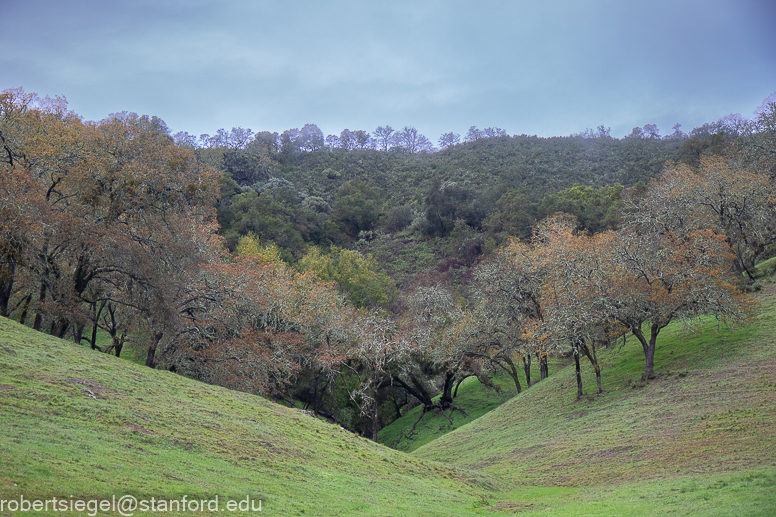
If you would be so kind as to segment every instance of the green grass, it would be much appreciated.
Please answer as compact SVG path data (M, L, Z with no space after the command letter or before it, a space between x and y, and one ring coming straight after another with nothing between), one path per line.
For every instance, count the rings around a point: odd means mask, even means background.
M463 380L454 399L454 405L464 410L465 415L458 411L444 413L450 418L448 419L437 411L426 414L421 422L417 424L414 433L408 433L421 415L422 407L418 406L408 411L401 417L379 431L378 441L395 449L410 452L456 429L473 421L499 406L516 395L516 388L512 379L505 375L491 380L501 389L498 393L494 390L483 385L474 376ZM569 359L551 358L549 368L553 372L569 363ZM534 382L540 378L538 364L535 360L531 366L531 377ZM518 375L523 391L528 387L522 367Z
M701 324L698 333L689 333L676 323L661 333L655 361L658 378L645 383L640 380L645 358L635 338L600 353L604 367L602 395L595 395L595 380L588 363L583 366L586 396L577 401L573 365L559 371L480 418L417 449L414 455L479 472L499 481L501 488L522 487L501 502L505 508L524 499L517 496L527 489L531 506L521 508L521 515L549 511L558 515L646 515L665 513L704 515L776 515L776 347L773 330L776 326L775 288L757 295L761 301L760 314L754 323L740 330L720 329L710 318ZM565 487L574 491L546 494L543 487Z
M120 358L142 366L145 364L147 350L144 350L142 346L131 338L123 347L121 353ZM112 339L109 333L103 330L98 330L96 337L97 346L106 351L112 344ZM89 350L90 345L85 341L82 341L79 345ZM85 334L91 336L91 328L89 326ZM110 355L114 355L112 351Z
M491 495L487 478L414 457L371 442L296 410L276 405L259 397L199 383L168 372L150 369L32 331L5 318L0 323L0 499L92 498L105 499L130 493L140 499L193 497L211 499L217 495L223 506L227 500L261 499L264 515L480 515L479 502Z
M754 282L746 287L747 291L754 292L759 291L769 286L776 284L776 257L772 257L757 264L754 269L753 274ZM744 273L742 278L746 278L746 274Z
M473 379L462 385L456 402L471 414L465 420L456 413L454 428L434 433L431 419L409 454L361 438L329 424L255 396L206 385L163 371L153 370L34 332L7 319L0 320L0 499L105 498L130 494L142 499L182 497L227 500L261 499L263 513L270 515L587 515L697 515L776 516L776 284L757 293L762 310L754 323L740 330L718 329L715 320L705 320L696 334L674 324L661 333L656 354L656 379L642 383L643 353L634 338L602 351L604 394L595 395L595 381L589 363L583 365L586 396L577 401L573 365L551 364L550 377L508 400L484 389ZM408 422L398 422L382 432L400 432ZM411 411L403 419L414 421Z
M418 423L415 430L411 437L406 436L421 414L422 406L418 406L410 410L398 419L378 432L378 441L390 447L407 452L412 451L425 444L461 426L478 418L515 395L514 389L498 393L481 385L476 378L470 377L462 382L454 401L455 405L464 409L466 415L456 411L451 413L447 412L449 419L442 415L437 411L427 413L422 422Z
M549 515L599 517L622 516L686 515L733 516L773 516L775 510L773 493L776 489L776 475L761 470L698 476L673 477L665 480L649 480L612 485L575 488L559 487L523 487L504 494L504 498L487 501L495 515L501 514L518 513L522 516Z
M755 268L754 273L755 278L770 277L774 276L776 273L776 257L772 257L757 264Z

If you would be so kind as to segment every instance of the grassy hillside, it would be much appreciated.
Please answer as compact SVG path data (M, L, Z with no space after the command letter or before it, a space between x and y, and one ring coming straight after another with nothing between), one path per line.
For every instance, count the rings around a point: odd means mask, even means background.
M0 323L0 499L67 497L90 499L132 494L139 499L183 497L211 499L218 494L222 507L227 500L261 499L264 515L477 515L482 497L492 497L484 481L462 471L413 457L366 440L293 409L284 408L251 395L205 385L165 371L153 370L34 332L5 318Z
M704 334L685 334L677 324L664 331L655 359L659 378L644 385L639 381L644 359L635 341L602 352L605 394L575 399L573 368L551 368L551 377L508 401L478 390L476 381L461 387L461 403L468 396L471 412L503 402L495 409L426 444L409 455L363 439L297 411L248 395L198 383L167 372L152 370L37 333L6 319L0 322L0 499L82 498L101 499L130 494L142 499L219 498L222 508L227 500L261 499L264 515L497 515L503 513L566 515L776 515L776 345L772 331L776 324L776 285L766 285L758 295L763 309L755 324L731 333L708 321ZM594 393L594 378L585 367L586 393Z
M422 422L417 424L414 433L408 433L421 415L422 407L418 406L408 411L401 417L379 431L378 441L395 449L410 452L454 430L471 422L496 408L516 395L516 389L513 380L505 375L492 380L501 389L500 393L485 386L474 377L467 378L460 386L454 401L455 405L465 411L465 416L457 411L450 415L450 421L437 411L426 414ZM549 359L549 369L553 373L558 369L568 365L571 359L555 357ZM534 383L540 378L538 362L534 361L532 365L531 377ZM522 367L518 375L523 391L527 385Z
M707 321L701 334L689 334L674 324L661 335L656 356L657 379L646 384L639 382L644 357L635 339L600 354L606 365L603 379L605 393L576 400L573 366L566 368L476 420L415 450L415 456L469 469L500 480L507 487L523 487L505 497L501 507L540 511L555 509L558 515L645 515L676 512L709 515L776 515L776 344L773 331L776 326L776 289L771 285L758 295L762 312L753 325L734 331L718 329L715 322ZM595 383L589 367L585 369L586 393L595 393Z
M422 407L418 406L408 411L403 416L379 431L378 436L378 441L390 447L407 452L412 451L451 431L469 423L497 407L516 394L514 390L497 393L482 386L477 379L472 377L465 380L460 386L458 395L455 399L455 404L460 407L466 412L465 416L457 411L450 415L452 423L437 411L425 415L423 421L417 425L415 431L409 439L406 435L421 415Z

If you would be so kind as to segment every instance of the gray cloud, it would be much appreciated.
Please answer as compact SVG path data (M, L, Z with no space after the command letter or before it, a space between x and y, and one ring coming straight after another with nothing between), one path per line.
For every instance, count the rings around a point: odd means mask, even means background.
M776 37L771 27L776 11L769 1L703 0L641 2L560 0L527 2L454 0L374 2L189 1L153 0L121 3L67 0L5 0L0 6L4 27L0 35L0 89L19 86L46 95L66 95L74 110L89 119L99 119L112 112L125 110L161 116L172 129L199 133L237 126L278 131L312 122L331 134L344 128L373 130L377 125L414 125L433 140L446 130L464 133L470 125L503 127L510 133L565 135L604 123L619 137L638 125L656 122L664 134L678 121L686 130L736 111L748 116L776 86Z

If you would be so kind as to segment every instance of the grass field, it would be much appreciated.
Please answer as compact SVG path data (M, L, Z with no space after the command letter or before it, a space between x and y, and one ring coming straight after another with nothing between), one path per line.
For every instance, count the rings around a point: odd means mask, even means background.
M524 499L529 506L517 506L525 515L554 509L557 515L648 515L667 513L702 515L776 515L776 323L775 288L771 286L758 295L761 313L753 324L739 330L718 329L716 322L709 319L694 334L675 324L665 330L659 341L655 364L658 378L645 384L640 381L644 358L636 339L602 352L604 393L597 396L591 367L584 368L587 395L577 401L573 367L567 367L474 421L415 450L414 455L477 471L499 481L501 488L521 487L504 499L503 508Z
M103 499L130 494L140 499L211 498L218 496L220 501L261 500L263 515L480 515L480 502L490 494L488 481L471 473L416 458L369 441L293 409L285 408L255 396L206 385L163 371L153 370L34 332L7 319L0 319L0 446L0 499L45 499L50 498ZM46 515L63 515L67 513L41 512ZM21 515L1 510L0 515Z
M414 433L408 438L409 431L421 415L422 407L418 406L406 412L403 416L378 432L378 441L395 449L410 452L480 417L496 408L516 395L516 388L511 378L504 376L492 379L493 383L501 389L498 393L493 389L484 386L474 377L466 378L461 385L454 400L455 405L465 410L465 415L457 411L448 414L450 420L436 411L427 413L421 422L416 425ZM557 358L549 358L549 370L553 372L568 365L571 359ZM539 379L538 365L535 360L532 365L531 377L534 382ZM518 375L523 391L528 387L522 367Z
M5 319L0 321L0 499L104 499L129 494L141 499L219 499L222 511L227 501L261 500L263 515L465 516L470 515L641 515L776 516L776 285L766 285L755 295L761 302L760 314L752 325L732 331L706 320L700 333L687 333L678 324L665 329L658 344L655 381L640 382L644 355L634 339L602 351L604 393L597 396L590 364L583 364L586 396L577 401L573 366L563 367L563 359L551 364L551 376L512 398L485 391L473 380L463 385L456 402L467 409L470 418L455 417L454 429L431 420L409 454L358 437L339 428L255 396L206 385L163 371L153 370L38 333ZM380 434L385 443L417 418L410 413ZM79 512L17 512L0 509L0 515L75 515ZM163 512L168 515L193 515L189 512ZM200 510L196 515L224 514Z

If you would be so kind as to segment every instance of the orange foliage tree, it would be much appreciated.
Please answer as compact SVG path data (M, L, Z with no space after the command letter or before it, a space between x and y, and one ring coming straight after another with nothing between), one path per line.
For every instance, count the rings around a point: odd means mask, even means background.
M518 376L519 368L517 364L522 361L528 388L531 384L530 368L532 356L536 354L540 362L541 378L545 378L547 353L546 342L541 340L535 331L543 316L540 294L543 272L534 255L534 248L515 239L496 252L492 258L482 263L476 268L472 285L474 307L460 324L461 332L466 332L467 354L509 375L514 382L517 393L523 391Z
M681 320L690 326L699 316L712 315L729 322L742 322L748 317L750 303L736 287L731 272L732 254L725 237L710 230L696 230L685 233L671 231L665 212L648 203L644 210L630 214L623 229L617 232L606 232L590 237L574 233L568 225L548 224L540 234L544 257L550 269L542 294L546 320L551 330L571 339L577 351L589 357L596 370L600 388L600 370L595 359L594 343L630 331L642 346L645 357L645 378L654 377L654 356L659 334L671 321ZM649 213L658 214L659 221L650 218ZM658 183L659 188L669 188Z
M16 88L0 94L0 131L4 153L0 186L0 209L4 215L0 231L0 311L25 323L32 314L32 328L41 329L45 323L52 334L62 337L69 331L80 342L86 325L99 322L99 308L116 303L132 312L150 343L148 365L153 365L157 342L176 333L177 321L187 310L185 289L193 268L220 253L213 201L216 194L217 171L198 163L192 151L175 146L164 123L157 118L125 113L114 115L98 123L86 123L68 109L63 99L42 99Z
M591 236L574 231L575 223L564 218L552 217L540 224L535 233L537 244L537 259L545 271L540 299L545 312L541 327L545 331L544 338L559 347L569 343L575 359L578 397L583 395L580 365L581 356L587 357L595 371L598 394L602 392L601 367L597 358L597 343L606 342L623 329L607 309L602 296L609 287L615 273L613 269L612 243L617 237L616 233L609 231Z
M281 263L271 263L257 256L240 256L233 260L205 265L199 277L201 308L193 317L173 348L166 353L165 359L179 371L205 381L240 390L278 398L289 398L289 388L297 373L315 359L317 349L330 344L340 322L336 317L344 308L344 301L331 284L323 283L310 273L296 273Z
M654 376L654 356L658 334L674 319L680 319L689 324L702 315L713 315L725 321L740 322L747 318L749 303L735 285L730 266L733 256L724 236L716 234L710 230L696 230L683 235L671 231L660 233L640 224L632 224L623 229L612 242L614 260L611 267L613 273L607 285L601 291L601 309L611 315L633 333L642 345L646 361L644 377ZM649 336L642 329L648 324Z
M350 312L347 337L327 347L326 359L330 373L341 378L351 400L366 421L361 429L370 429L374 440L380 428L379 407L381 398L386 397L386 390L399 388L416 399L424 406L419 419L407 434L411 436L416 426L429 411L438 410L449 419L445 411L463 411L453 404L453 391L456 381L469 375L472 367L465 353L463 337L456 332L456 325L462 314L450 291L438 285L418 286L403 299L408 310L398 319L375 312ZM441 397L435 398L441 386Z
M702 157L699 166L694 168L684 164L669 164L660 177L653 181L644 198L636 203L631 199L633 211L629 218L652 228L676 232L709 229L725 237L734 255L733 264L737 272L752 278L755 264L769 252L768 246L776 237L776 191L768 175L749 172L718 156Z

